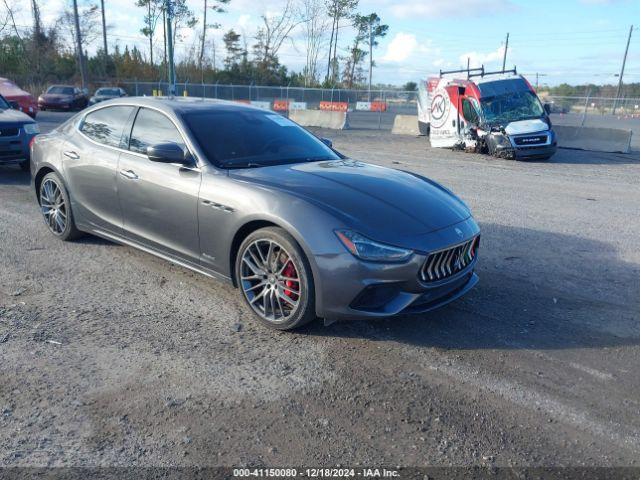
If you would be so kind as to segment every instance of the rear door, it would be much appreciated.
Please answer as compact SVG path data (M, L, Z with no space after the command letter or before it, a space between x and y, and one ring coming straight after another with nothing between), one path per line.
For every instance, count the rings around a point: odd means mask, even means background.
M455 85L447 85L436 90L431 97L430 114L430 143L432 147L450 148L455 146L462 141L460 133L459 94L459 87Z
M68 180L72 203L79 223L86 224L90 227L114 233L121 233L122 215L118 204L116 178L124 127L135 110L133 106L118 105L97 109L87 114L82 120L79 126L68 138L63 149L63 166Z
M147 146L160 143L175 142L186 148L184 139L173 121L162 112L152 109L141 107L134 121L128 144L128 151L122 153L119 162L117 180L119 201L123 212L124 222L124 233L131 239L161 252L176 256L195 264L199 263L200 252L197 211L201 174L199 168L187 168L182 165L153 162L147 157L146 150Z

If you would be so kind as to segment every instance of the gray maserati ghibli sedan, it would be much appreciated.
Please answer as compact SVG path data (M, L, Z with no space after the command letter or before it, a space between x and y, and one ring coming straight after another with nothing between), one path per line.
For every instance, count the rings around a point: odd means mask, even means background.
M107 101L84 110L48 134L39 135L31 145L32 184L48 231L62 240L73 240L86 232L148 252L205 275L229 282L239 289L249 309L267 326L284 330L296 328L320 316L325 322L426 312L459 298L477 284L476 265L480 231L466 204L447 189L428 178L351 159L335 151L328 140L321 139L279 114L237 103L192 99L132 97Z

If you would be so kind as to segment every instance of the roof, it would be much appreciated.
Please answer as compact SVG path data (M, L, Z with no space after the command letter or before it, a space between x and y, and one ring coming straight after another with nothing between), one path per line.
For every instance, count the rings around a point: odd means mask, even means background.
M238 102L214 99L195 97L169 97L163 96L157 97L139 96L137 97L127 97L111 100L109 104L136 104L140 106L146 106L164 109L178 113L184 113L196 110L204 111L213 109L218 110L232 111L251 110L263 112L262 109Z
M475 76L471 78L471 82L472 81L477 84L481 84L484 83L510 79L521 78L521 75L517 74L509 73L504 74L492 74L484 76Z

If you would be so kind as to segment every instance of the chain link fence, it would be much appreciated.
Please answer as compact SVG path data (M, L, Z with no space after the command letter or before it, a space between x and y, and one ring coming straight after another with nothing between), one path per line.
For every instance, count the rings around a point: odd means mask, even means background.
M640 98L619 98L582 96L584 97L554 96L550 95L543 98L543 101L550 104L552 113L565 114L580 114L586 117L591 116L597 116L614 115L633 118L640 118Z
M337 102L345 105L350 113L350 127L357 129L379 129L390 130L396 114L417 115L417 91L384 90L330 89L280 86L236 85L224 84L205 84L184 82L176 84L176 94L180 96L250 102L259 102L272 108L275 102L286 102L290 105L295 102L297 108L303 108L315 110L320 109L321 102ZM121 81L116 83L132 96L141 96L166 95L170 89L167 82L153 82ZM97 87L108 83L95 82ZM287 109L279 112L287 116ZM113 86L113 81L107 85ZM376 104L372 109L371 103Z

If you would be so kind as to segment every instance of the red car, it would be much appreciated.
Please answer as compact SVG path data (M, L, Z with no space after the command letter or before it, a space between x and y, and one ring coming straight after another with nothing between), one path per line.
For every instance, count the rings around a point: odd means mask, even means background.
M0 77L0 93L8 102L16 104L19 110L29 115L30 117L35 118L38 111L38 105L35 99L28 93L9 80L5 78Z

